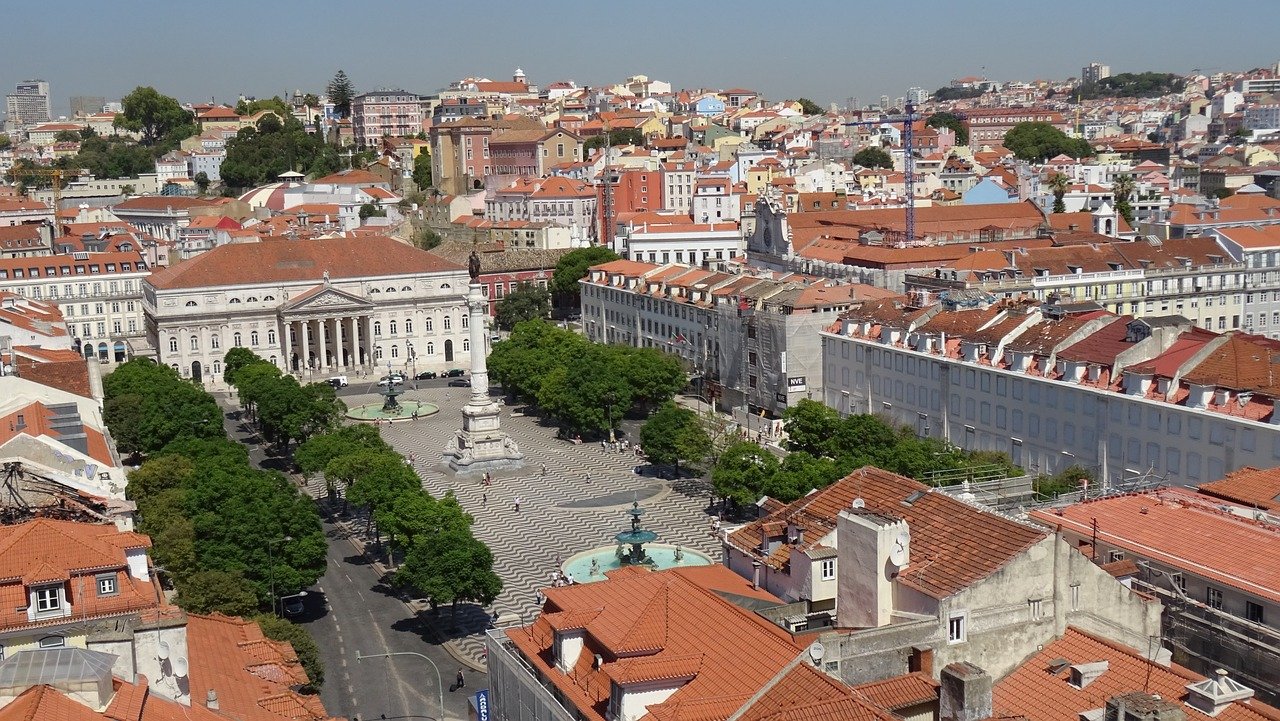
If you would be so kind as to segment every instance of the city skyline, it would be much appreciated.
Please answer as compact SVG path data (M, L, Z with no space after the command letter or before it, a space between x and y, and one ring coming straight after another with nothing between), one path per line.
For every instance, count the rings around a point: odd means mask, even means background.
M87 95L118 99L138 85L150 85L185 102L234 102L239 95L265 97L294 91L320 92L339 68L345 69L359 91L395 86L426 95L468 75L505 79L520 66L537 85L565 79L592 86L618 82L635 73L670 82L676 87L749 87L772 99L807 97L824 106L856 96L863 103L902 96L914 85L930 92L956 77L980 74L999 81L1074 77L1092 60L1112 66L1112 72L1241 70L1273 66L1278 58L1263 40L1280 28L1280 21L1263 0L1243 0L1233 10L1255 19L1243 35L1238 24L1190 23L1198 6L1179 1L1165 4L1158 15L1135 7L1086 2L1068 13L1044 4L994 0L975 6L924 1L911 21L889 11L819 0L791 5L779 25L776 5L749 0L731 7L655 1L640 13L606 4L555 2L538 10L504 1L477 7L449 7L432 14L404 15L397 4L374 0L357 16L328 0L304 6L227 0L213 16L206 7L144 1L104 16L85 0L74 0L51 7L38 27L10 38L10 60L0 72L0 85L8 94L18 81L37 77L50 82L53 115L67 115L70 96ZM1041 28L1050 28L1060 43L1047 43ZM767 37L754 37L765 28L785 30ZM126 41L103 44L104 35Z

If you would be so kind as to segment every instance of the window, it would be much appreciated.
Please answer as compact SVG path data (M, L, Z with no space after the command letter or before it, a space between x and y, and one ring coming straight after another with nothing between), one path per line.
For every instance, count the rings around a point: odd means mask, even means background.
M220 345L219 336L215 335L210 337L210 345L212 349L219 349Z
M1108 554L1108 562L1112 563L1123 560L1125 556L1124 552L1120 551L1110 551Z
M443 330L447 331L451 329L451 317L445 316L443 319Z
M189 338L190 351L199 351L199 342L198 337L193 335Z
M406 335L411 335L413 332L413 324L411 319L406 319L404 322L404 329Z
M433 320L429 318L425 320L425 329L427 333L433 332Z
M241 333L237 332L233 334L233 347L242 347L242 338Z
M426 353L429 355L434 355L434 343L428 342L426 346Z
M399 352L398 345L391 345L391 358L399 358Z
M966 642L966 617L964 613L951 615L948 620L948 642L953 644Z
M176 353L178 350L178 340L175 338L169 338L169 351L172 353Z
M276 345L276 334L274 330L269 330L267 335L268 341L268 345Z
M96 576L97 592L98 596L107 596L114 595L118 593L116 574L104 574Z
M469 316L465 314L461 316L461 328L466 330L469 326Z
M37 614L53 612L61 609L62 604L60 587L55 586L51 587L39 588L34 591L36 610Z
M391 320L388 325L389 329L389 334L393 336L397 334L397 323L395 320Z
M1264 623L1264 609L1262 605L1250 601L1246 601L1246 619L1252 622L1261 624Z
M61 636L47 636L40 639L38 644L40 648L44 649L55 648L60 648L65 646L65 639Z
M1028 603L1030 619L1032 621L1040 621L1043 617L1043 608L1042 599L1029 599Z
M258 347L259 343L259 333L256 331L251 331L250 337L250 341L251 347Z
M1222 610L1223 597L1222 590L1211 586L1208 586L1206 590L1206 604L1212 608L1219 610Z
M464 338L462 342L462 351L465 352L469 351L470 349L469 339Z
M382 335L382 326L380 321L375 321L373 325L373 333L374 337Z
M822 580L831 580L835 579L835 573L836 559L824 559L821 563L820 571Z

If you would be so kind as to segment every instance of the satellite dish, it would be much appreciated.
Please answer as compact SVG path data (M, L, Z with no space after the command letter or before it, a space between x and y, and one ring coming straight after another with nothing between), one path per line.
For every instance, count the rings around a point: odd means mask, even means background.
M852 508L856 509L860 509L865 507L865 501L861 498L855 498L852 503Z
M808 654L814 664L818 666L825 654L825 648L821 642L814 641L808 648Z

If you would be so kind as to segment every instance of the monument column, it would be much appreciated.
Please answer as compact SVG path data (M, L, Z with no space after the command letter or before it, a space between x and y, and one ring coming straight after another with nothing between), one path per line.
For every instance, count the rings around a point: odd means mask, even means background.
M327 369L328 365L327 354L328 350L327 327L327 319L322 318L317 320L319 344L318 365L321 369Z
M480 261L478 254L472 251L469 261L470 282L465 300L468 308L468 323L471 373L471 392L469 401L462 410L462 428L458 430L442 455L453 471L460 474L478 473L498 469L519 468L523 463L524 457L513 440L500 428L499 405L490 398L487 368L484 319L489 305L479 281Z
M291 359L292 352L291 351L292 346L291 342L290 333L292 326L292 322L286 321L282 323L281 345L285 361L285 373L292 373L293 369Z
M373 322L372 315L365 316L365 333L367 352L367 362L371 370L376 370L377 361L374 347L375 341L373 333Z
M300 369L310 370L310 336L309 329L310 321L306 320L302 320L298 322L301 329L302 341L302 352L300 360Z

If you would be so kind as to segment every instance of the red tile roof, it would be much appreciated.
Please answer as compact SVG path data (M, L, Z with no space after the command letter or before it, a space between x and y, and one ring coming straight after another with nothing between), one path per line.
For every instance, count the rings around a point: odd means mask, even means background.
M926 674L914 672L856 686L855 690L865 695L875 704L890 711L894 711L932 702L937 702L939 684Z
M1280 468L1262 469L1244 467L1227 475L1219 480L1202 484L1197 488L1203 493L1252 507L1271 510L1280 510Z
M1061 525L1064 530L1079 536L1092 537L1095 518L1097 525L1097 537L1101 543L1123 549L1134 555L1230 586L1245 593L1280 602L1280 554L1261 549L1280 549L1280 528L1221 511L1211 499L1184 489L1170 489L1108 497L1055 509L1031 511L1031 518L1051 526ZM1240 553L1240 549L1258 549L1253 553Z
M1220 721L1275 721L1280 718L1280 711L1254 700L1231 703L1212 718L1185 702L1188 692L1185 687L1204 678L1178 665L1166 667L1143 658L1136 650L1098 638L1070 626L1063 637L1049 644L994 686L993 709L998 713L1019 714L1032 721L1078 721L1086 711L1104 708L1110 698L1127 692L1144 691L1178 703L1189 721L1197 721L1214 718ZM1050 663L1061 658L1073 665L1107 661L1107 669L1082 689L1071 684L1069 668L1053 674Z
M868 465L823 489L807 495L776 512L743 527L729 536L729 544L775 568L783 568L796 546L783 543L767 557L760 552L760 538L770 525L785 530L792 523L804 529L804 537L812 546L836 528L837 513L850 508L854 498L862 498L868 511L885 513L906 519L911 533L913 563L897 577L901 583L934 598L946 598L995 573L1028 547L1045 538L1047 533L941 494L920 482ZM918 492L923 494L909 506L903 502L908 496Z
M363 278L457 271L463 268L426 251L422 251L384 236L365 236L353 239L345 238L232 244L224 245L151 275L146 281L157 289L192 288L320 280L326 270L334 278Z

